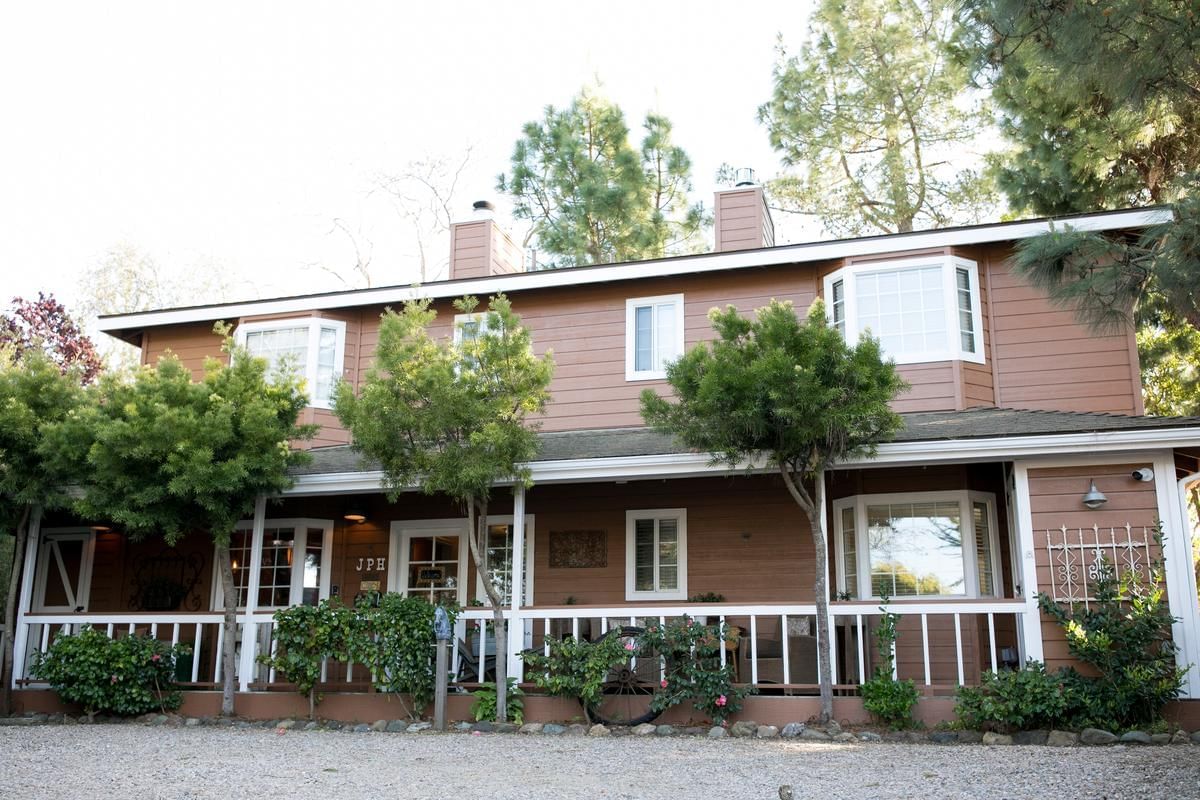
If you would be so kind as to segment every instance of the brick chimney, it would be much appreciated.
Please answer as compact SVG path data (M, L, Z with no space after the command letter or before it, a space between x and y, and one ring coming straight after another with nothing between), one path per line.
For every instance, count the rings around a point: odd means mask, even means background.
M774 246L774 227L766 202L763 188L755 182L753 170L744 168L737 170L738 181L733 188L718 190L715 195L715 251L722 252Z
M489 201L479 201L474 203L472 219L451 224L451 252L449 276L451 280L470 278L477 278L522 271L523 257L522 249L493 220L494 207Z

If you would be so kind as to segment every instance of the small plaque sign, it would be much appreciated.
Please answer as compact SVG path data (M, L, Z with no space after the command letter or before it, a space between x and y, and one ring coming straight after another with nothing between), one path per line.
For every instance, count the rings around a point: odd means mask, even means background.
M418 578L419 581L423 582L442 583L444 576L444 570L441 568L427 568L419 569Z
M365 580L360 583L360 592L379 592L381 582L378 580Z

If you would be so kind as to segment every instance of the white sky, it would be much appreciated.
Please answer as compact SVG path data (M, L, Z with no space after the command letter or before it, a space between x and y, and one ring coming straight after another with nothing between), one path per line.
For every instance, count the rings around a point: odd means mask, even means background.
M70 304L81 294L77 276L121 240L148 252L166 273L181 275L215 261L243 276L261 296L341 288L335 279L309 265L319 261L344 268L354 258L346 236L330 232L333 218L343 218L375 242L372 270L377 285L411 283L417 276L404 224L379 194L368 197L374 178L421 156L460 154L468 143L475 146L472 168L457 196L465 218L474 199L496 199L495 176L506 169L522 123L540 117L544 104L565 105L582 85L598 75L636 133L644 111L656 107L674 121L676 139L693 157L696 198L711 204L714 171L723 162L754 167L763 179L776 173L777 160L754 113L769 98L777 32L794 51L805 36L810 2L640 2L575 3L561 2L484 3L445 2L409 7L408 3L38 2L6 4L0 15L0 300L48 289Z

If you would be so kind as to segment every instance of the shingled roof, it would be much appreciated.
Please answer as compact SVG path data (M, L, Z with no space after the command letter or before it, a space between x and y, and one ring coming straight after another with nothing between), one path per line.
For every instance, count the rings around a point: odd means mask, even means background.
M985 439L1014 436L1033 436L1078 433L1095 433L1172 428L1200 428L1200 417L1153 417L1081 412L1039 411L996 408L979 408L960 411L923 412L903 414L904 426L892 440L898 442ZM540 462L578 459L678 454L690 452L672 437L644 428L618 428L541 433ZM379 469L348 446L312 449L313 463L292 470L294 475L349 473Z

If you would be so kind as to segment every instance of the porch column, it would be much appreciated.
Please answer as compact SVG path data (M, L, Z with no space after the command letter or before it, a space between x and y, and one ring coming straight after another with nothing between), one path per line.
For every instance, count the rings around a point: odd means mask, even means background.
M252 530L249 570L247 578L247 595L243 619L241 644L242 648L240 658L238 679L240 692L248 692L251 678L255 671L255 660L257 648L257 625L253 618L256 608L260 584L261 560L264 537L266 497L261 496L256 499Z
M1021 596L1025 601L1024 611L1017 619L1022 664L1029 660L1044 661L1041 622L1041 614L1037 602L1038 586L1034 537L1027 464L1014 461L1013 486L1014 524L1017 535L1016 542L1019 557L1014 560L1021 570L1014 577L1014 583L1020 584Z
M525 489L521 484L515 488L513 503L513 538L511 566L512 572L510 580L511 592L511 616L508 627L508 661L507 672L508 676L518 678L518 684L522 676L522 662L518 655L524 647L524 621L518 618L518 612L523 602L524 586L525 514Z
M21 586L18 597L17 613L15 617L15 631L10 633L14 643L14 650L12 676L14 690L19 687L20 682L24 679L27 659L28 633L26 616L31 609L33 588L38 551L40 546L40 529L43 513L40 503L32 508L28 525L27 539L21 576Z
M1200 480L1200 473L1187 476L1176 482L1173 454L1167 453L1155 459L1154 467L1159 517L1164 527L1163 556L1170 612L1175 619L1172 628L1172 638L1177 647L1176 657L1179 668L1187 670L1181 696L1191 698L1200 698L1200 607L1192 567L1191 525L1187 507L1187 487Z

